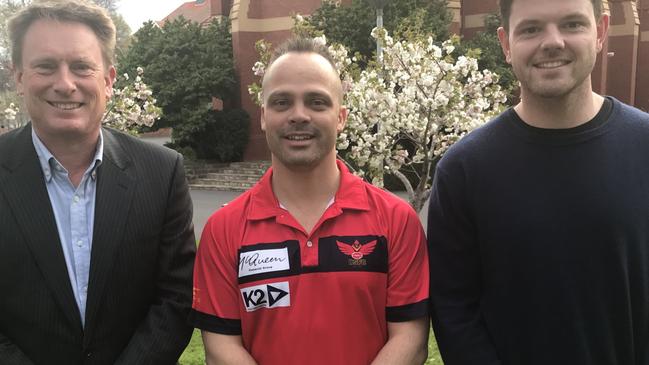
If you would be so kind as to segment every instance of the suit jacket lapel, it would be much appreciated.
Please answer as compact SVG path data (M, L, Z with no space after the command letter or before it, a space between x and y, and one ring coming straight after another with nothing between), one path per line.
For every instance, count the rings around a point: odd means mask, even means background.
M132 161L122 148L114 135L104 128L103 132L104 142L104 154L102 162L97 171L97 182L96 201L88 293L86 308L86 335L84 342L88 343L96 324L97 314L101 304L106 283L109 279L116 253L122 241L130 207L133 198L135 179Z
M0 175L0 184L12 211L14 212L18 225L37 264L42 273L44 280L51 289L56 300L70 323L81 331L81 324L79 312L69 278L54 215L50 201L41 167L31 139L31 126L29 125L20 130L11 143L15 144L10 150L16 152L2 163L2 167L9 173Z

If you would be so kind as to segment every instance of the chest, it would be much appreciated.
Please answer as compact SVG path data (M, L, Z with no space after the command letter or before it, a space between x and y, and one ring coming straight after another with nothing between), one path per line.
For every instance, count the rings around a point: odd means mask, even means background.
M549 265L571 266L581 270L597 271L600 264L618 261L622 262L645 253L649 236L649 166L645 161L647 156L617 143L593 143L587 145L528 148L518 155L501 155L491 174L484 172L482 182L469 185L475 190L470 203L473 211L480 246L488 261L500 263L503 258L517 259L522 265L529 260Z
M310 296L321 297L319 290L329 287L338 295L348 295L355 296L359 292L378 292L385 291L388 269L388 240L389 234L375 219L352 213L347 216L331 217L320 222L310 234L294 225L289 217L279 216L275 219L252 222L248 222L236 254L238 284L242 295L244 308L250 310L262 306L270 307L282 304L272 299L274 290L287 293L291 290L292 306L311 301ZM318 287L307 284L313 280L318 283Z

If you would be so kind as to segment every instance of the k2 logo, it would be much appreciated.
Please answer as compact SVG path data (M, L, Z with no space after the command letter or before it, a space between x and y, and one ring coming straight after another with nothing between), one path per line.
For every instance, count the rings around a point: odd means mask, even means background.
M288 282L277 282L279 283L266 284L244 288L240 290L242 295L243 301L246 311L250 312L262 308L269 308L286 307L290 306L290 291Z

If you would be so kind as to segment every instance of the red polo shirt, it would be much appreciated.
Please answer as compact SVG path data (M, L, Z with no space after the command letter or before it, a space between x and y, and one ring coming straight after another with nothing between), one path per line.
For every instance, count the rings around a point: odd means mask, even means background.
M213 214L204 228L198 250L194 276L194 299L191 321L198 328L215 333L242 335L244 346L259 364L369 364L387 341L387 321L399 322L417 319L427 314L428 283L428 265L425 238L418 216L410 206L401 199L369 184L350 173L342 162L337 162L341 173L341 183L333 202L326 210L310 234L280 205L271 189L271 168L256 186Z

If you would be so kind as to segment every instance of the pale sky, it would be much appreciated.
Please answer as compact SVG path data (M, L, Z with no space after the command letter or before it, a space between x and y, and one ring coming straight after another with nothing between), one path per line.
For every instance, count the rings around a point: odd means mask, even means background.
M159 21L170 13L182 4L191 0L120 0L118 3L118 11L123 17L134 33L144 22L150 20Z

